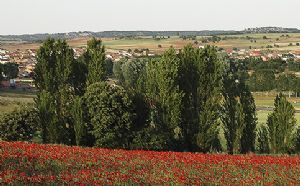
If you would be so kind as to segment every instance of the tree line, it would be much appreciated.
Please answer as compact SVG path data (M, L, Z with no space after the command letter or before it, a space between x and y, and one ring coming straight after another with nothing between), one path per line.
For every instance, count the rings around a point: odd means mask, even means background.
M4 117L0 123L1 130L0 137L5 140L31 140L38 130L42 143L57 143L61 144L113 148L159 150L202 152L216 152L225 151L231 154L255 152L268 153L279 153L294 152L297 146L297 137L294 115L294 109L281 93L276 99L274 112L269 116L267 125L258 129L255 102L248 86L242 75L233 63L228 63L220 58L215 47L207 46L203 49L194 48L189 44L178 53L171 47L162 56L154 58L125 59L113 62L105 58L105 49L101 41L94 38L87 43L87 50L83 55L76 59L72 50L64 40L47 39L37 52L37 63L34 72L34 80L38 91L31 117L30 123L21 118L30 114L17 112ZM22 123L22 130L31 133L25 138L19 138L18 131ZM226 143L225 150L221 144L222 134ZM13 132L7 133L11 128Z
M270 91L275 90L279 92L286 91L284 92L289 92L289 96L293 94L297 97L300 92L300 78L295 75L295 72L300 72L300 61L284 61L280 59L273 59L269 61L265 62L260 59L256 58L249 58L242 60L231 60L231 62L235 64L235 68L237 68L249 87L252 92L259 91Z

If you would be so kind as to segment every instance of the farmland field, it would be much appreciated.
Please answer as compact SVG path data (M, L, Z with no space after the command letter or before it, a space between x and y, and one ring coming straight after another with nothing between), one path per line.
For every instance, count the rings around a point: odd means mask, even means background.
M248 155L203 154L166 152L113 150L108 149L92 148L69 147L57 145L42 145L19 142L6 142L2 141L0 144L1 153L0 158L0 184L6 185L10 184L15 185L41 185L45 184L58 185L68 184L73 185L163 185L242 185L295 185L300 183L300 156L270 156Z
M201 41L203 37L199 35L196 39L200 45L215 45L226 49L235 47L240 48L248 49L250 45L253 49L255 48L259 49L264 48L269 45L274 46L274 44L279 45L279 48L271 48L271 50L284 50L300 51L300 46L296 46L296 43L300 43L300 33L291 34L291 33L286 34L282 33L278 34L253 34L231 35L222 35L219 37L223 38L227 37L227 39L216 43L211 42L202 44ZM177 49L181 48L189 43L195 44L193 40L184 40L176 36L172 36L166 39L156 40L151 37L144 37L128 39L102 38L103 42L107 49L118 50L136 49L147 48L151 51L156 53L160 53L171 46ZM2 43L0 47L9 50L16 50L37 49L42 44L38 43ZM66 41L72 47L77 47L86 46L86 42L91 38L85 37L81 38L74 39ZM289 37L282 37L282 35L289 35ZM268 39L262 39L265 35ZM256 41L251 43L251 39ZM291 42L293 46L289 46ZM203 36L205 37L209 37L211 36ZM162 47L158 47L159 44Z
M19 108L21 105L29 103L33 103L35 95L33 93L21 91L11 90L1 90L0 93L0 115L3 114L11 112L15 109Z

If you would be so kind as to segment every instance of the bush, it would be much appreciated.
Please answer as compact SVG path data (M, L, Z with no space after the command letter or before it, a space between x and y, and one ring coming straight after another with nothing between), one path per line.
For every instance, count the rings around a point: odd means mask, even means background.
M85 95L85 99L91 121L93 128L90 132L94 135L95 139L95 145L99 147L118 148L127 148L128 146L129 139L131 136L131 132L133 117L134 119L132 102L129 97L126 91L122 87L114 85L110 85L104 82L99 83L94 83L88 87Z
M0 119L0 140L11 141L32 141L35 136L39 130L38 116L37 111L31 106L27 105L25 106L20 107L22 108L17 109L10 113L2 116Z

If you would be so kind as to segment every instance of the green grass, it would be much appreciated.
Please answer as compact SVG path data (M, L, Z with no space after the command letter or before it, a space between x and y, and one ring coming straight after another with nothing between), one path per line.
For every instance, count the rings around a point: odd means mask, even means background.
M274 107L274 100L276 96L275 94L270 94L272 95L256 95L254 96L257 108L258 107ZM300 110L300 98L293 97L289 98L287 96L288 101L298 110Z
M0 115L3 114L11 112L19 107L24 104L33 103L34 101L35 94L32 92L25 91L21 90L7 89L9 90L0 90Z
M267 120L268 115L273 111L257 111L258 123L258 125L264 124L268 121ZM300 125L300 113L296 113L295 116L297 120L297 124Z

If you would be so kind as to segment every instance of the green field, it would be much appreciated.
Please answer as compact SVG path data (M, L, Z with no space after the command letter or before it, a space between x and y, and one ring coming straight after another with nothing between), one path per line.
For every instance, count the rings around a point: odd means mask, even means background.
M24 104L33 103L35 95L31 92L26 92L21 90L19 91L11 89L12 90L1 90L0 93L0 115L3 114L11 112L15 109L19 108L20 106Z
M277 95L274 94L270 95L257 95L253 96L255 97L256 106L259 107L274 107L274 100L276 96ZM287 97L288 101L296 108L294 109L300 110L300 98L290 97L292 98Z
M264 124L268 121L267 120L268 115L273 111L257 111L258 123L259 125ZM296 113L295 115L297 120L297 124L300 125L300 113Z

